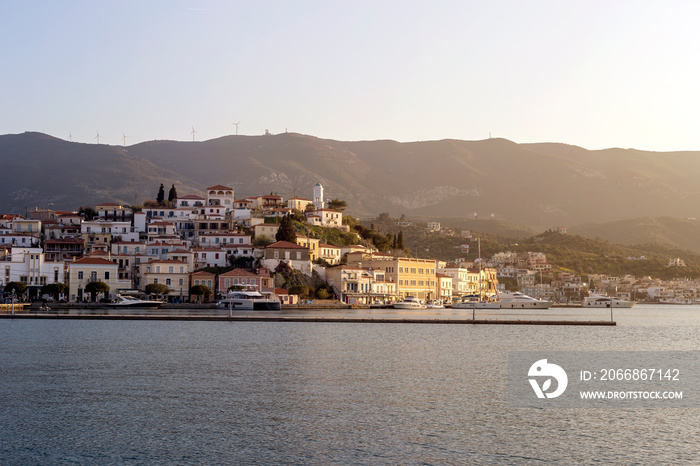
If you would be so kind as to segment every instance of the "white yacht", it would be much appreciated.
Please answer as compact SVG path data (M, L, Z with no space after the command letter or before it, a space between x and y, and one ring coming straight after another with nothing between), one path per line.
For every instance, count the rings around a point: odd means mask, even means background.
M406 296L403 300L398 302L394 303L393 307L396 309L426 309L426 305L422 301L417 298L413 296Z
M131 296L118 294L116 296L117 300L109 306L119 307L118 308L124 307L147 308L159 308L163 303L162 301L152 300L142 300Z
M462 296L461 300L453 303L452 306L453 309L500 309L501 307L500 303L497 301L486 299L484 299L478 295L474 294Z
M553 304L551 301L537 299L519 292L515 292L511 293L508 292L499 294L500 308L503 309L549 309Z
M429 309L444 309L445 307L441 301L439 300L430 300L429 302L428 300L426 307Z
M637 303L634 301L630 301L615 297L611 297L597 294L592 294L589 296L584 298L583 307L606 308L629 308L633 307Z
M267 297L259 292L254 290L248 290L244 291L230 291L227 296L217 302L217 307L222 309L243 310L281 310L281 302L277 299L273 297Z

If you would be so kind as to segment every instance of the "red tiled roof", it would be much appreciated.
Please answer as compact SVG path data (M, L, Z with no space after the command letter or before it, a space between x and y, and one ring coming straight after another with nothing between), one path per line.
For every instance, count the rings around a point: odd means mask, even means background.
M115 263L105 259L94 257L83 257L76 260L70 264L89 265L107 265L118 266Z
M219 275L221 278L221 276L225 277L238 276L250 276L257 277L257 275L244 269L236 268L237 269L232 269L232 270L225 273Z
M287 241L278 241L274 243L267 246L266 248L271 249L302 249L307 250L307 247L298 245Z

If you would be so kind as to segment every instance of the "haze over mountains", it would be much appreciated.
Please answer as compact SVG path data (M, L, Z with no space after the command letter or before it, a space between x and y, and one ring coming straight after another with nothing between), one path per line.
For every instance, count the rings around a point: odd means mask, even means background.
M25 208L44 207L74 211L80 206L114 201L132 204L155 198L159 184L176 185L179 194L201 194L205 187L219 183L235 187L236 197L274 192L284 196L312 197L312 184L321 181L327 197L347 200L351 214L370 217L384 211L394 215L467 218L492 218L541 230L561 225L570 227L587 223L600 223L640 217L700 217L700 152L673 152L663 153L616 149L594 151L557 143L519 144L501 138L478 141L447 140L405 143L384 140L353 142L327 140L295 133L260 136L229 136L202 142L153 141L125 147L67 142L38 132L0 136L1 189L0 200L4 212L24 213Z

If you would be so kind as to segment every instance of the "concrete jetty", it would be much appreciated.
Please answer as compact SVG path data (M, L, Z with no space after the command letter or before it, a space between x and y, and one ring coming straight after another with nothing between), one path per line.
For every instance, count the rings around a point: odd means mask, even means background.
M240 322L289 322L318 323L359 323L412 324L451 324L474 325L527 325L550 326L616 326L616 321L551 320L522 319L524 320L449 318L409 317L400 317L334 316L300 316L296 315L288 316L276 314L272 315L172 315L156 313L150 314L74 313L44 313L38 312L24 313L7 314L0 314L0 318L79 320L89 319L100 320L187 321Z

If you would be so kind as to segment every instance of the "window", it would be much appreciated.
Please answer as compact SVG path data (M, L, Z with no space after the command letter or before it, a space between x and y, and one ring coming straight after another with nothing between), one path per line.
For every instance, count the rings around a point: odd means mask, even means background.
M153 281L154 284L157 284L158 282L158 278L154 278Z
M171 274L174 272L174 268L173 266L169 266L168 269L168 273L172 273Z
M79 280L83 280L84 276L84 272L82 271L78 271L78 278Z
M181 266L179 268L179 273L184 273L184 268L185 267Z
M416 280L411 280L410 285L414 287L416 286Z
M104 279L108 281L110 278L110 273L109 271L105 271L104 274Z
M419 274L423 274L424 273L424 269L423 268L419 268L418 271Z
M416 274L416 268L411 268L410 271L411 274Z
M165 283L168 287L169 286L173 283L171 283L171 279L167 278Z
M179 286L183 286L184 284L184 279L180 278L179 281Z
M296 255L297 260L301 260L301 252L297 252Z

